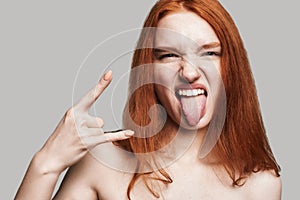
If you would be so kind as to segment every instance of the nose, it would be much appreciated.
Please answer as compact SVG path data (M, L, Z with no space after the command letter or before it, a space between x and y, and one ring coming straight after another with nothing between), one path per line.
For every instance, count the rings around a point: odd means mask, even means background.
M183 80L188 82L191 83L195 81L200 78L200 72L199 70L194 64L187 61L183 61L181 65L180 73L179 73L181 77Z

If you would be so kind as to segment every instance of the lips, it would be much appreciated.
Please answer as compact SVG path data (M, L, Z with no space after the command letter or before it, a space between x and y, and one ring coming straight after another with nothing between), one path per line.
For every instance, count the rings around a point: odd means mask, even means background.
M185 85L180 85L176 87L176 96L180 102L181 104L181 108L185 118L187 121L189 125L193 126L197 125L200 120L203 116L205 112L206 101L207 97L207 91L205 86L201 84L194 84L188 85L190 84L183 84Z

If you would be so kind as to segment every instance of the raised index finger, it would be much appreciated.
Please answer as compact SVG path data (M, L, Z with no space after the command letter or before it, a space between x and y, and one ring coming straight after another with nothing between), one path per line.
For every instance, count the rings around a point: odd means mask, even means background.
M75 107L76 107L81 110L88 111L92 105L98 98L109 84L111 82L112 78L112 72L110 69L109 71L105 73L95 87L90 90L78 103Z

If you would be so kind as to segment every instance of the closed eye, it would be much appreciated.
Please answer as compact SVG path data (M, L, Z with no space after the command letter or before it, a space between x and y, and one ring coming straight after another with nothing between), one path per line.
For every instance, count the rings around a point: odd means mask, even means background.
M221 56L221 53L220 52L212 51L209 51L205 52L201 55L204 56Z
M179 60L181 58L181 54L178 51L178 50L171 47L160 47L158 48L154 48L154 53L153 51L156 60L164 62L171 62Z
M168 53L164 54L160 55L159 54L158 59L161 60L165 58L172 58L173 57L178 58L179 56L175 54L171 53Z

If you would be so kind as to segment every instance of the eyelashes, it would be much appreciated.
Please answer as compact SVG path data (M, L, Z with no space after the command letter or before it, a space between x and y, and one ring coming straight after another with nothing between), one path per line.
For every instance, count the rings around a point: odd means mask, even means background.
M158 59L158 60L162 60L166 58L179 58L181 57L173 53L165 53L167 54L163 54L156 56Z
M209 51L204 53L201 55L208 56L221 56L221 53L219 52Z
M156 59L161 60L171 59L172 60L177 60L182 58L182 56L175 53L171 53L167 52L168 53L155 53L155 55ZM220 57L221 55L221 53L217 51L206 51L208 52L204 52L199 55L202 57L206 57L204 56L211 57Z

